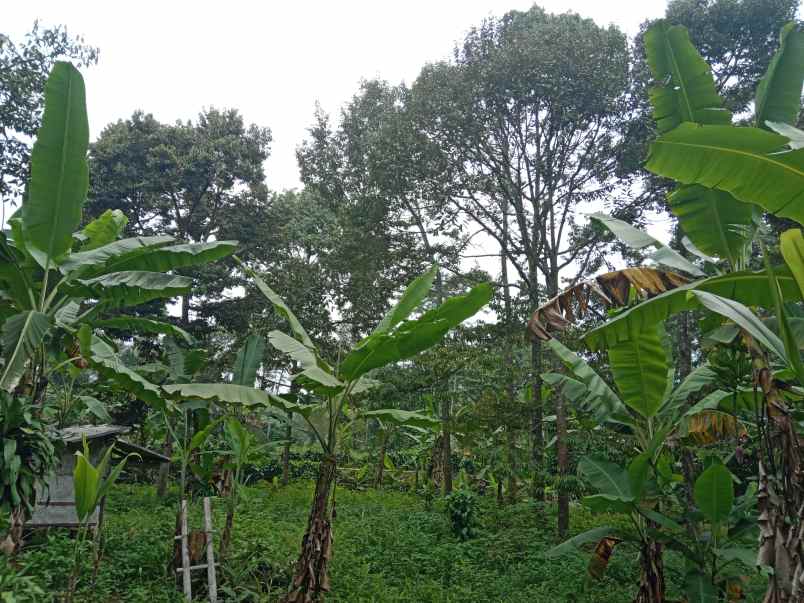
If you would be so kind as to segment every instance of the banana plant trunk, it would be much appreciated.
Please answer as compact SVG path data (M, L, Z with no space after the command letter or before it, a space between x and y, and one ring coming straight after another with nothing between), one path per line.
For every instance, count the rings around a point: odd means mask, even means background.
M795 430L795 423L779 392L770 370L764 364L756 372L756 381L764 396L765 432L759 469L758 501L760 536L757 564L771 566L774 571L770 576L763 603L773 603L804 602L804 547L801 543L804 539L804 468L801 463L799 437Z
M334 455L327 455L321 462L306 533L303 538L300 557L297 562L291 592L284 598L284 603L309 603L321 600L324 594L331 590L328 572L328 566L332 556L332 545L333 541L331 521L334 514L334 507L330 510L329 501L336 475L336 460Z
M282 461L282 477L281 482L283 486L287 486L289 484L290 476L290 470L289 466L290 460L290 453L292 434L292 421L293 413L288 411L287 416L287 422L285 438L285 443L283 448Z
M388 438L389 436L387 431L385 431L382 436L382 440L380 452L379 454L377 472L375 482L375 488L380 488L382 485L384 477L384 471L386 454Z
M639 590L633 603L665 603L665 587L662 545L652 540L647 540L642 543L640 554L640 568L641 572Z

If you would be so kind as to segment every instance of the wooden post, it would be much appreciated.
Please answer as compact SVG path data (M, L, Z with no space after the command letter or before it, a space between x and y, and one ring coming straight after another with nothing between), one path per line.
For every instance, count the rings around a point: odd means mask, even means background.
M217 603L217 589L214 556L211 504L209 496L203 499L206 539L207 572L208 576L208 587L210 603Z
M188 536L189 532L188 527L187 500L182 498L181 505L181 547L182 565L183 587L184 596L188 602L192 602L192 593L191 578Z

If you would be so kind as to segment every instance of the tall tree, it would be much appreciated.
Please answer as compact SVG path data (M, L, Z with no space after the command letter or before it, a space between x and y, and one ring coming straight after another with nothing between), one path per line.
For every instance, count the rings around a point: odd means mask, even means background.
M44 105L45 82L56 61L60 59L69 59L78 67L86 67L96 63L98 59L98 49L85 44L83 38L71 36L63 26L44 28L37 21L22 42L16 43L0 32L0 201L18 203L29 177L31 144L40 126Z
M152 115L135 112L130 119L109 124L91 148L90 159L92 178L87 210L90 216L99 215L110 208L121 208L130 218L128 226L129 233L135 235L169 234L194 243L226 238L242 239L248 246L245 251L260 254L259 241L248 229L258 228L265 220L268 197L264 182L263 162L268 158L271 135L269 130L255 125L246 126L237 109L219 110L212 108L200 113L197 122L180 122L170 125L159 123ZM190 275L199 277L200 288L182 298L182 324L190 325L191 310L203 310L193 306L193 297L212 300L233 284L231 266L221 264Z
M574 14L552 15L536 7L526 12L513 11L500 18L489 19L468 34L462 45L456 49L454 61L426 66L412 88L410 103L419 128L439 149L441 192L461 214L475 223L498 248L532 306L546 294L549 298L557 293L561 271L587 264L597 248L576 226L573 215L581 207L615 202L621 181L616 173L628 84L629 54L625 36L614 27L602 28ZM542 499L543 446L541 384L542 360L539 342L532 344L532 453L535 472L533 494Z

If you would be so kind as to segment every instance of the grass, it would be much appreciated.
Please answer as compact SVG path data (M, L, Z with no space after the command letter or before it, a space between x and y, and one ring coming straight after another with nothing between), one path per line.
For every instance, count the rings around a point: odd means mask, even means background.
M333 590L327 602L542 602L585 601L620 603L630 601L636 588L636 551L623 546L616 550L604 579L584 588L587 556L568 555L559 559L546 559L545 552L556 543L554 509L549 505L543 509L524 503L498 508L491 498L481 501L479 536L464 543L455 539L439 501L429 511L416 495L389 491L355 492L338 488L334 529L334 557L331 568ZM158 501L151 486L120 485L111 497L107 509L105 554L95 586L88 584L92 572L88 559L76 600L88 602L181 602L181 597L166 571L175 519L176 497ZM249 488L236 520L232 554L221 571L221 593L224 601L276 601L288 584L299 549L312 492L312 483L300 482L281 489L262 484ZM67 583L74 543L62 532L55 530L24 550L14 571L0 569L0 600L5 602L3 591L15 593L14 602L54 600ZM618 519L593 517L580 507L572 508L572 533ZM668 554L666 570L673 597L679 594L673 586L680 582L681 561ZM215 501L216 527L223 526L223 501ZM35 584L50 595L25 596ZM192 525L202 526L198 508L193 509ZM203 594L202 571L195 591Z

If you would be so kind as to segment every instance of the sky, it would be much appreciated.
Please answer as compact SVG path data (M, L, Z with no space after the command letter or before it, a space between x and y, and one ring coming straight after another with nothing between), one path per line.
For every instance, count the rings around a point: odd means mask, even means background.
M129 117L138 108L164 122L194 119L204 107L238 108L247 122L271 128L273 135L271 156L266 164L267 185L275 191L300 186L295 152L312 124L316 101L334 118L357 90L361 80L378 77L393 83L412 82L424 64L450 58L454 46L470 28L491 15L500 16L512 9L525 10L534 3L528 0L338 0L329 2L304 0L223 1L143 0L138 2L58 0L7 0L0 30L14 40L20 40L37 18L45 25L64 24L70 33L83 36L87 43L100 48L100 64L84 70L91 135L93 141L108 123ZM667 0L542 0L539 4L550 12L574 11L603 25L614 24L632 36L645 19L662 16Z

